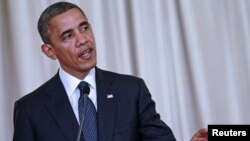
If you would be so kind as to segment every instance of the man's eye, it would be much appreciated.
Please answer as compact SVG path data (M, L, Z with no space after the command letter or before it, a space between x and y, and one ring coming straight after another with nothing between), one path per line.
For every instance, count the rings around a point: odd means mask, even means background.
M89 27L90 26L85 26L87 25L83 26L80 28L82 32L83 31L84 31L88 29Z
M63 36L63 40L66 40L71 38L72 36L72 34L67 34Z

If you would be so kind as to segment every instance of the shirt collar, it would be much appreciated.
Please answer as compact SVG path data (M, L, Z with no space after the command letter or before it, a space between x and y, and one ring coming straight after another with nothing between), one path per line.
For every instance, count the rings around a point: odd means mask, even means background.
M84 79L85 80L80 80L77 78L71 75L65 71L61 68L59 70L59 75L65 89L68 96L71 96L77 88L78 84L82 81L83 81L87 82L90 86L91 88L96 89L95 72L95 68L91 69L90 71Z

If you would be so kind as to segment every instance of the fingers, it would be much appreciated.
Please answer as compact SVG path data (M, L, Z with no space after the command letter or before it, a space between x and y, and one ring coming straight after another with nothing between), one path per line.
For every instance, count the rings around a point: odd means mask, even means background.
M197 137L207 138L208 136L208 132L207 128L203 128L199 129L199 131L197 133Z
M208 130L206 128L202 128L200 129L195 133L191 139L191 141L208 141Z

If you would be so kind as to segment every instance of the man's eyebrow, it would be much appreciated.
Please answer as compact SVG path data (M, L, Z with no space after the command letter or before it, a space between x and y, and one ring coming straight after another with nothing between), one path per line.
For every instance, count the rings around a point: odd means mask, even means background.
M72 32L72 29L69 29L63 32L62 33L60 36L61 39L65 34ZM80 23L79 26L89 25L89 22L88 21L84 21Z
M63 32L62 33L60 36L61 39L65 34L72 32L72 29L69 29Z
M88 21L84 21L80 23L79 26L89 25L89 22Z

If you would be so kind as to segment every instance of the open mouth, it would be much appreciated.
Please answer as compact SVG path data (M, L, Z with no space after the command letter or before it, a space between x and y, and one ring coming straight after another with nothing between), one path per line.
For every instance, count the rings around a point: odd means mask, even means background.
M87 59L91 56L92 50L93 49L87 49L83 51L79 54L79 57L85 57L83 58Z

